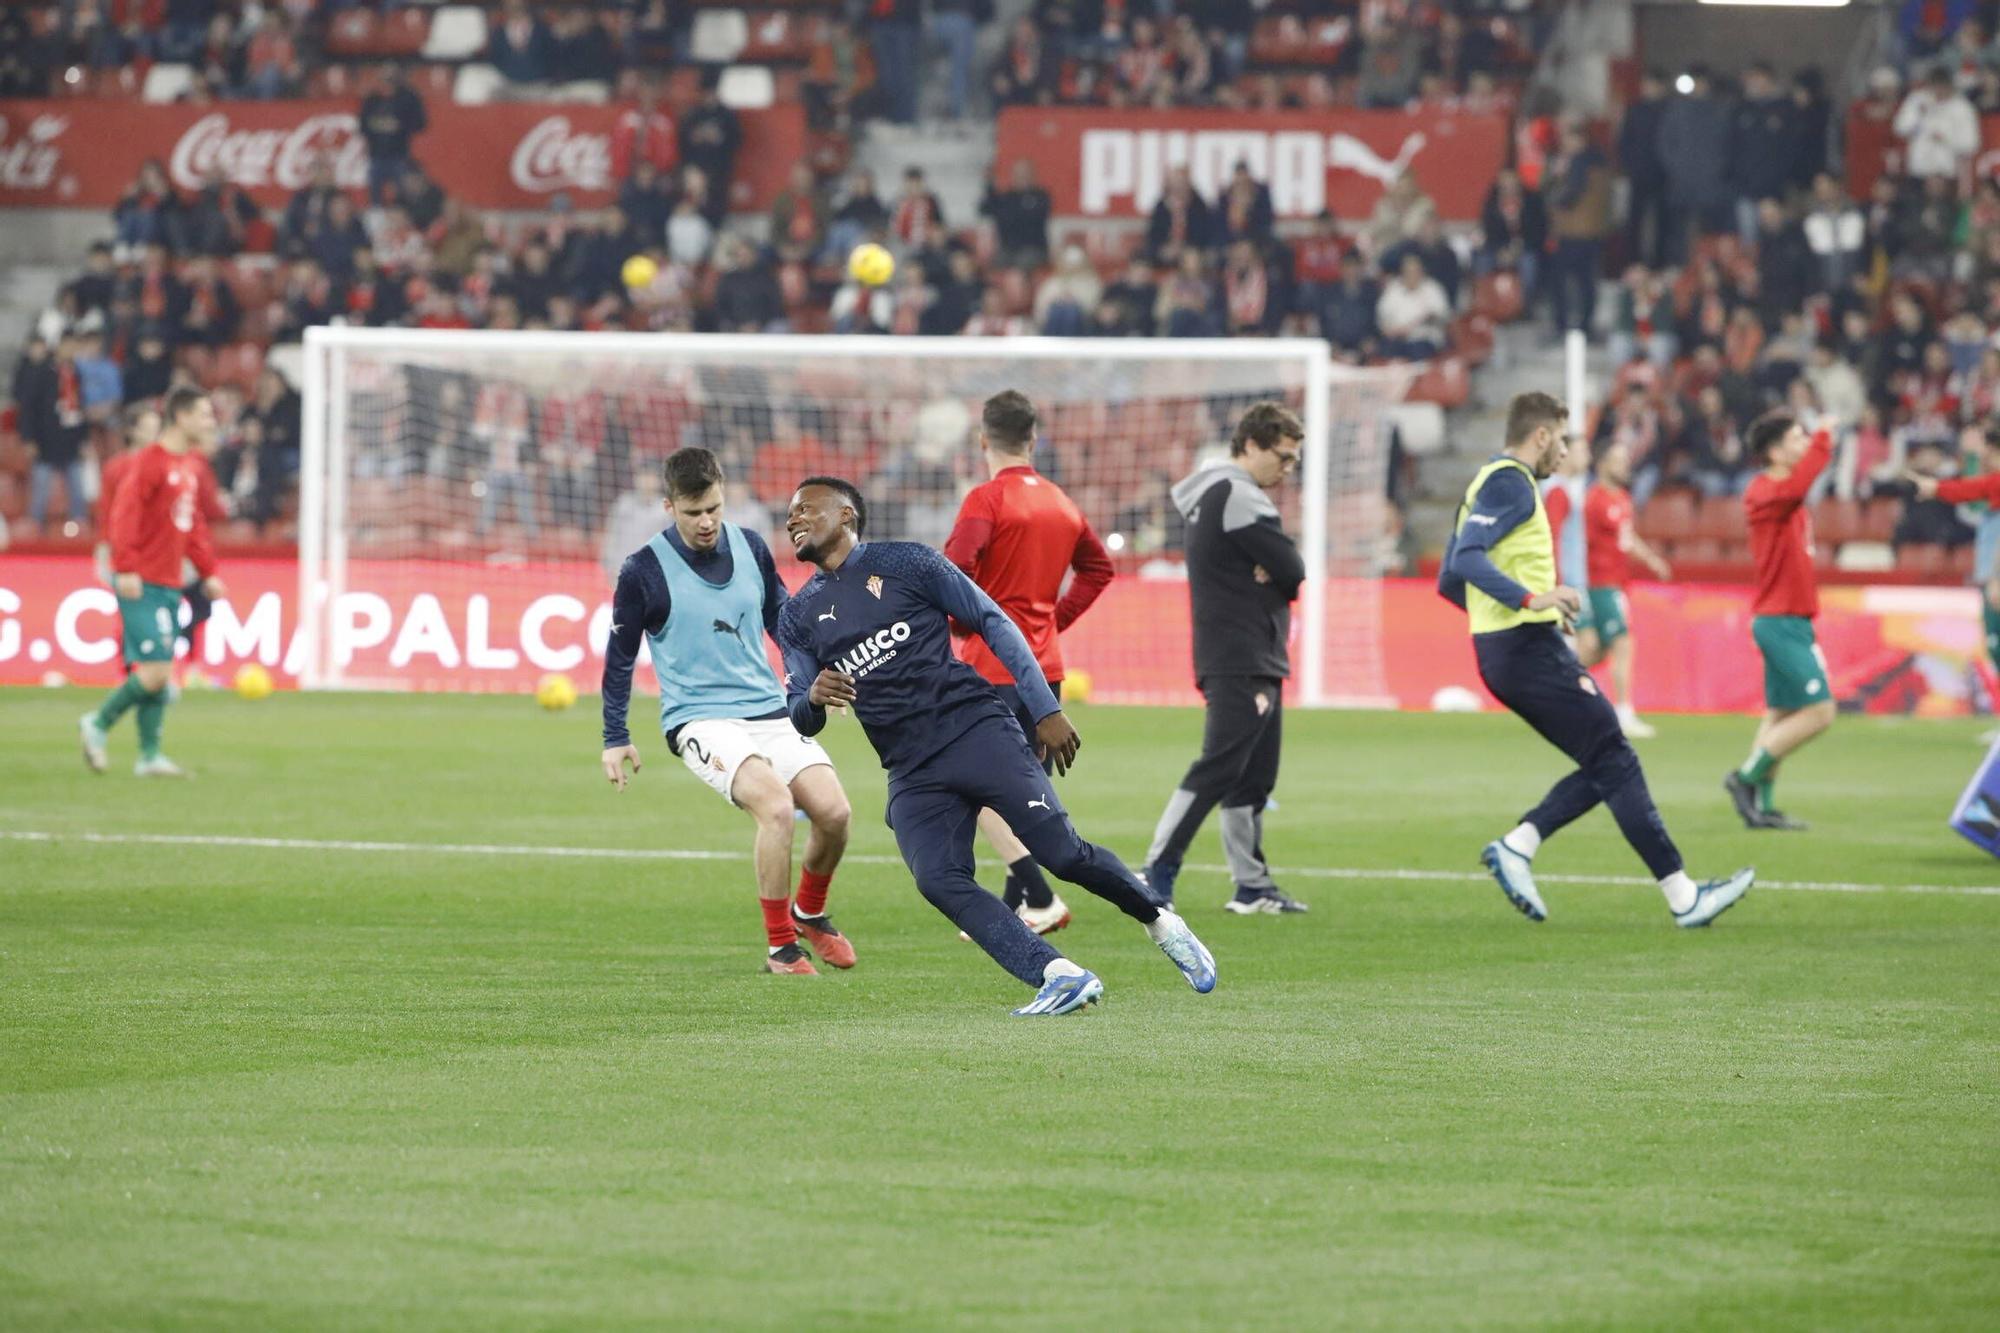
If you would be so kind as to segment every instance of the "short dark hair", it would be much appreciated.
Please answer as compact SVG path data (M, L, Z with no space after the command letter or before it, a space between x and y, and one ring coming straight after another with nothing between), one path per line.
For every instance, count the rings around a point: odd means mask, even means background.
M1241 417L1232 435L1230 451L1232 457L1241 456L1252 442L1264 449L1275 448L1281 439L1302 440L1305 432L1298 415L1277 401L1264 401L1252 405Z
M804 478L794 490L801 490L811 486L820 486L839 492L854 511L853 529L857 538L863 535L866 529L867 513L866 503L859 489L852 483L844 479L827 475L817 475Z
M207 390L191 385L181 385L168 390L161 407L163 425L173 426L182 413L209 397Z
M699 447L684 447L669 455L664 463L664 485L667 498L700 496L723 481L723 471L713 451Z
M1515 395L1509 403L1505 433L1505 447L1512 448L1524 442L1536 431L1548 425L1565 426L1569 418L1569 412L1565 404L1550 393L1539 391L1529 391Z
M989 444L1007 454L1024 454L1029 452L1036 435L1038 419L1035 407L1023 393L1010 389L988 398L983 405L982 426Z
M1787 436L1797 420L1789 411L1775 410L1764 414L1751 423L1745 435L1745 444L1752 456L1761 462L1767 459L1770 451Z

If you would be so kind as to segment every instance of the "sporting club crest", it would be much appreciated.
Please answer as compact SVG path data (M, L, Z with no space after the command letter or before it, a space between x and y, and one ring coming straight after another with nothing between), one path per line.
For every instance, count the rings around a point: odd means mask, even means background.
M883 580L880 575L870 575L866 581L865 586L868 593L879 600L882 594Z

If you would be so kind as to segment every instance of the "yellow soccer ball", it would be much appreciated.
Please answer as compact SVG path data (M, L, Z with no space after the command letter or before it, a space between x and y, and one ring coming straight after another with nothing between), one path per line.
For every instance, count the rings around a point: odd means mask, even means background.
M658 271L658 265L650 256L643 254L635 254L626 260L621 271L622 280L628 289L639 289L649 286L656 278Z
M247 701L258 701L269 697L274 692L274 684L271 675L265 667L254 662L242 666L235 675L233 685L238 696Z
M1070 669L1065 672L1061 693L1062 703L1086 703L1090 701L1093 685L1092 675L1083 669Z
M894 275L895 262L891 253L883 246L873 243L865 243L853 249L848 262L848 273L858 283L867 287L879 287L888 283Z
M575 704L578 696L576 688L568 676L560 673L550 673L543 676L538 683L535 696L538 704L544 709L552 712L565 710Z

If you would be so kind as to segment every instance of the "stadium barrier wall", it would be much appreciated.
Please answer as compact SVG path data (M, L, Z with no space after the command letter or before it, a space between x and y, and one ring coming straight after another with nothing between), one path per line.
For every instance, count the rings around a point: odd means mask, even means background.
M479 563L355 560L327 625L350 687L471 692L527 692L545 672L564 672L587 690L598 680L610 618L610 578L600 565L581 563L510 570ZM1861 586L1824 589L1819 634L1839 697L1892 710L1942 714L1967 713L1983 687L1978 593L1968 588ZM1637 704L1644 711L1741 712L1761 709L1762 669L1749 633L1752 590L1744 586L1646 585L1631 589L1632 616L1640 649ZM115 600L85 556L19 556L0 561L0 684L33 684L54 673L75 683L110 684L120 676ZM1063 641L1068 666L1089 673L1096 703L1198 704L1187 655L1134 647L1167 635L1184 643L1188 625L1187 585L1164 569L1156 576L1121 576ZM297 561L247 558L224 564L232 600L218 605L206 636L202 668L225 679L251 660L268 667L281 687L295 686L300 657ZM1398 707L1429 710L1439 690L1459 686L1493 708L1477 679L1461 613L1440 600L1427 580L1391 579L1382 585L1387 676ZM637 688L651 692L650 664L642 657ZM783 560L787 580L803 582L805 567Z

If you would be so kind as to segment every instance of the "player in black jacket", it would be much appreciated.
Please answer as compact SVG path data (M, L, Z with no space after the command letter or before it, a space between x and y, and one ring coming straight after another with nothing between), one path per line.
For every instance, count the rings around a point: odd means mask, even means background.
M1195 675L1207 707L1202 751L1170 798L1156 828L1145 871L1154 896L1169 904L1187 848L1212 807L1222 805L1222 839L1237 893L1225 906L1238 914L1304 913L1308 907L1280 891L1272 880L1261 844L1262 814L1279 771L1283 682L1289 677L1290 607L1305 576L1303 560L1268 493L1297 468L1304 431L1298 416L1277 402L1251 406L1234 430L1229 463L1200 470L1173 487L1172 501L1186 519Z

